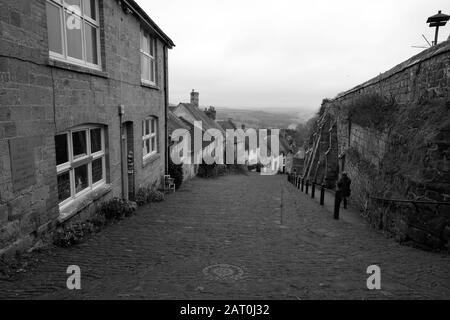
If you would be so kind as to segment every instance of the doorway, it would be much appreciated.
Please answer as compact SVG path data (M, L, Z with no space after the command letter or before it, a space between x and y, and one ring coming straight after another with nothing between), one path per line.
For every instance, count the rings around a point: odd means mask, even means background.
M135 163L134 140L134 135L133 122L125 122L123 125L122 150L123 150L122 159L124 164L123 169L124 171L122 175L124 180L124 193L127 197L127 200L134 201L135 199Z

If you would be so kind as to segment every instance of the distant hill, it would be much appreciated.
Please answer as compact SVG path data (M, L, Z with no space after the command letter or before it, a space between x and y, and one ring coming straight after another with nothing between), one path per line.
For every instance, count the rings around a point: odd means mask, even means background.
M311 118L314 116L314 112L310 111L299 111L298 109L288 108L268 108L257 110L216 107L218 120L225 120L231 118L239 127L243 124L248 128L253 128L257 129L262 128L277 128L282 129L295 128L299 124L304 124Z

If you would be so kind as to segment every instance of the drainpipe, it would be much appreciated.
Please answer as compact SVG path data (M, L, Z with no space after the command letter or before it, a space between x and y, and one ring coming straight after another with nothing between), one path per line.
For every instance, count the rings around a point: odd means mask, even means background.
M170 155L168 139L168 127L167 129L168 121L168 114L169 102L168 81L168 56L167 52L168 50L166 45L164 45L164 89L165 111L165 133L164 146L166 155L165 156L165 174L168 175L169 173L169 157Z
M122 104L119 107L119 116L120 136L119 140L120 144L120 158L121 170L122 194L122 199L126 199L125 190L125 179L124 172L125 167L124 164L123 143L123 117L125 113L125 108Z

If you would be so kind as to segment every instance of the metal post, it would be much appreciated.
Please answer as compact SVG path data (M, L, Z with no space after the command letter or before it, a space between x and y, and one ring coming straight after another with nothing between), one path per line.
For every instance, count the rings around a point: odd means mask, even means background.
M437 26L435 32L435 38L434 45L437 45L438 43L439 26Z
M339 214L341 202L342 199L341 192L339 189L336 193L335 198L334 216L334 219L338 220L339 218Z
M308 194L309 194L309 180L307 180L306 183L306 189L305 193Z
M321 186L320 204L320 205L324 206L325 196L325 186L323 183Z
M315 194L316 184L317 183L313 182L312 183L311 198L313 199L315 198Z

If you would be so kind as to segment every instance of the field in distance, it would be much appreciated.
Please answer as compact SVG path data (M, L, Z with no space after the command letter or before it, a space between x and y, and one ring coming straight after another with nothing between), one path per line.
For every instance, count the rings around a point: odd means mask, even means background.
M239 127L244 124L248 128L252 128L257 129L264 128L295 129L300 124L304 124L311 118L314 116L314 111L291 108L266 108L258 110L256 109L245 109L216 107L217 113L217 120L226 120L230 118Z

